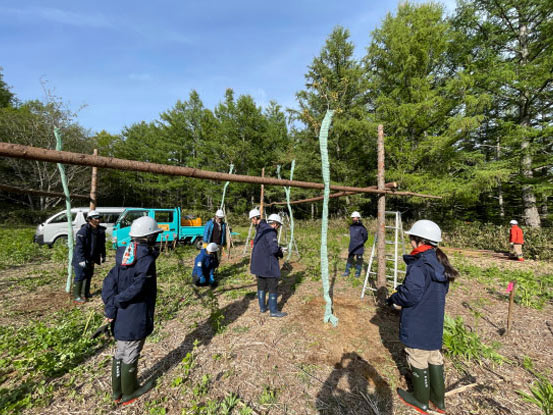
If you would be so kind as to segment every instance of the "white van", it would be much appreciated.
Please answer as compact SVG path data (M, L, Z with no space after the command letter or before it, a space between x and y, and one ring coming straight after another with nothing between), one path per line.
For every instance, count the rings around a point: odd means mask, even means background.
M49 218L43 223L37 226L33 241L41 245L46 244L51 247L56 243L67 241L68 229L66 209ZM112 232L113 226L120 215L127 208L119 207L99 207L95 210L102 214L102 220L101 225L106 227L106 243L110 240ZM86 221L86 217L89 210L88 206L80 208L72 208L71 211L73 232L74 236Z

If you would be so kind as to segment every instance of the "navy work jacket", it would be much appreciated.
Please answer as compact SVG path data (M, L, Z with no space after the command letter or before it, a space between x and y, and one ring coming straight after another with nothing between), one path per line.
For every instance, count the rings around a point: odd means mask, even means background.
M157 293L157 278L155 261L159 252L154 251L145 244L137 244L134 264L129 266L121 265L123 254L127 247L119 247L116 253L116 265L112 268L103 282L102 297L105 307L105 316L114 320L113 331L116 340L131 341L143 339L153 331L155 305Z
M98 225L95 233L89 223L85 223L79 230L76 235L76 241L75 248L71 264L75 266L84 261L88 264L94 263L99 264L101 263L101 258L105 258L106 254L105 239L106 239L105 232L106 228L102 226Z
M273 228L264 220L262 220L257 227L252 253L250 269L251 273L257 276L280 278L281 275L279 263L278 259L283 257L282 250L278 244L277 231Z
M210 243L213 232L213 229L215 225L214 223L214 219L213 218L209 220L206 223L204 227L203 242L206 243ZM226 226L227 226L225 222L221 222L221 244L219 245L224 245L226 240Z
M407 265L406 277L403 283L397 287L397 292L390 297L390 301L402 307L400 322L400 340L407 347L425 350L438 350L442 347L445 300L449 285L449 281L444 273L444 268L437 259L435 249L430 249L415 255L404 255L404 260Z
M201 249L200 253L196 257L194 261L194 266L192 274L194 281L198 280L203 283L210 281L214 281L214 271L219 265L216 254L210 255L205 249ZM201 280L203 277L203 281Z
M367 230L361 222L353 222L350 226L350 239L348 251L350 255L362 255L364 252L364 245L367 240L368 236Z

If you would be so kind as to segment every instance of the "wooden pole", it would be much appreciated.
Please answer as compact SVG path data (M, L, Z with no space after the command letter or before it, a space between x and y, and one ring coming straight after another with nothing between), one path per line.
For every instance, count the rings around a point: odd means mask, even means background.
M3 142L0 142L0 156L32 160L62 163L74 165L91 166L121 170L146 172L174 176L181 176L220 181L224 181L281 186L316 189L324 190L324 184L320 183L281 179L215 172L189 167L167 165L108 157L96 156L80 153L52 150ZM402 192L395 192L391 190L383 190L336 185L330 185L330 190L341 191L348 191L362 193L386 194L403 196ZM432 198L440 198L436 196L424 196Z
M512 311L514 303L515 294L516 288L516 281L513 281L513 284L511 292L510 290L509 303L507 321L507 326L506 333L508 334L511 328L512 315Z
M385 194L380 194L378 198L377 209L377 257L378 261L377 280L377 298L379 301L383 301L387 298L386 275L386 251L385 228ZM384 165L385 156L384 151L384 137L383 126L381 123L378 127L377 152L377 182L378 190L385 190L385 182L384 178L385 174Z
M264 186L265 185L261 184L260 201L260 207L259 209L261 218L263 218L263 211L264 193ZM262 168L261 177L262 178L264 178L264 168Z
M91 211L92 210L96 209L97 203L96 195L97 185L97 167L93 165L92 170L91 184L90 197L90 203L89 207ZM93 155L96 156L98 155L98 151L99 150L95 149L93 151Z

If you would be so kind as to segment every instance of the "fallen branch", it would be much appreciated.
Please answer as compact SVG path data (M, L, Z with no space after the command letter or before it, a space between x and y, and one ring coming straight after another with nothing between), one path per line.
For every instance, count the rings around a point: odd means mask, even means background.
M480 385L476 382L474 383L468 384L452 390L445 393L446 398L447 397L460 393L477 386Z

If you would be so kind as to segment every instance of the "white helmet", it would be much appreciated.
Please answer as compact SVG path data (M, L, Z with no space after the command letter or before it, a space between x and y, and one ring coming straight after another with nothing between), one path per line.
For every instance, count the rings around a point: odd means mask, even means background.
M218 245L215 243L209 243L206 248L206 251L210 253L217 252L219 249Z
M419 220L414 223L410 229L405 233L411 236L416 236L428 240L428 241L438 243L442 241L441 234L441 230L437 224L429 220Z
M268 223L275 222L282 224L282 221L279 215L277 214L270 214L268 218Z
M225 216L224 212L222 211L224 210L218 209L215 214L216 217L220 218L224 218Z
M354 211L351 215L352 218L361 218L361 216L359 212L358 211Z
M157 222L152 218L148 216L143 216L132 221L131 228L129 234L132 237L145 237L151 235L157 234L163 232L163 229L159 228Z
M261 216L261 215L260 211L257 208L253 208L255 209L250 210L249 215L249 219L253 219L252 218Z
M513 225L518 225L518 221L513 219L513 220L510 221L510 224Z
M90 210L87 215L87 218L100 218L102 216L98 211L94 210Z

